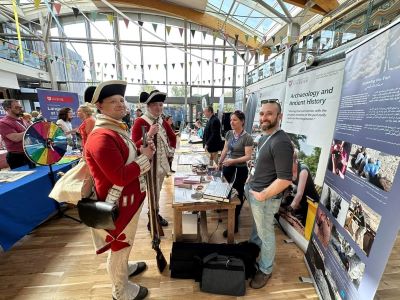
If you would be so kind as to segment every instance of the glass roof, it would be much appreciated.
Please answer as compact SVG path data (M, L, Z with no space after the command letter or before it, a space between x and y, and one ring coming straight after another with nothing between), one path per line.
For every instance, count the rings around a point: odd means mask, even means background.
M286 24L285 18L287 17L280 4L275 0L263 0L259 1L247 0L208 0L207 8L207 12L214 15L220 19L226 21L239 28L243 28L246 32L251 34L252 36L256 35L261 38L265 36L273 35L277 31ZM303 9L280 1L285 6L291 17L295 16Z

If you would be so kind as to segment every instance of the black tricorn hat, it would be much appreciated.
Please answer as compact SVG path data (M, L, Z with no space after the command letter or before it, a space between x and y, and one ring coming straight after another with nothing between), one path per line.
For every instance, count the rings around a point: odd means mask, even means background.
M88 103L91 103L96 87L97 86L91 86L87 87L84 93L84 101Z
M164 102L166 99L166 93L161 92L157 90L154 90L150 92L150 94L146 92L142 92L139 97L140 103L143 103L148 104L154 102Z
M124 97L127 84L127 82L126 81L118 80L113 80L109 81L106 81L99 84L95 89L91 103L94 104L108 97L115 95L120 95Z

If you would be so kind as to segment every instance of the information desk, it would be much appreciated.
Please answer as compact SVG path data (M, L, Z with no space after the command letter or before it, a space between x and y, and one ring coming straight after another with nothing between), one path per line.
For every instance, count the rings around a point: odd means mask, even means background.
M174 241L179 241L183 238L182 229L182 211L200 211L200 231L202 242L208 242L207 213L207 211L218 210L228 210L227 238L227 243L234 243L234 233L235 215L235 211L236 205L240 204L240 200L236 197L229 202L206 202L184 203L173 203L172 205L174 212Z
M0 245L4 251L9 250L17 241L30 232L58 210L58 203L54 200L48 197L52 188L52 184L49 175L50 168L47 166L38 166L33 169L28 169L27 165L14 170L19 171L33 171L35 172L14 182L8 183L0 182ZM75 161L69 163L52 166L55 177L58 172L66 172L79 161Z

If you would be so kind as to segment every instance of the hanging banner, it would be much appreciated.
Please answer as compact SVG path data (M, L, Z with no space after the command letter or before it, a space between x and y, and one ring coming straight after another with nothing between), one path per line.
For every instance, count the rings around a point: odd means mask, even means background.
M400 208L400 174L398 166L400 161L400 108L399 104L400 52L400 22L397 21L354 48L347 53L342 91L336 125L328 159L328 165L311 240L306 253L306 259L319 293L322 299L373 299L400 227L400 219L398 215Z
M52 122L56 122L58 119L58 113L61 108L67 107L71 108L73 112L72 127L75 128L81 124L81 120L76 116L76 112L79 106L79 101L78 96L76 93L57 91L50 90L44 89L37 89L38 98L40 105L41 110L43 117Z
M219 99L219 106L218 113L218 117L220 120L221 121L222 121L222 117L224 110L224 94L222 94Z

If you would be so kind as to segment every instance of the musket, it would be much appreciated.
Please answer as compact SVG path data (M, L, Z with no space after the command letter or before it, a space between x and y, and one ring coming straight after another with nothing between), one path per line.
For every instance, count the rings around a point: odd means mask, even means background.
M148 198L149 216L150 228L152 240L152 247L156 252L156 259L158 268L161 273L164 270L167 264L167 262L160 248L160 236L164 236L164 233L159 221L156 202L157 188L158 188L157 179L157 164L156 153L152 159L150 171L146 174L147 188L148 193L147 198ZM145 126L142 127L143 146L147 147L147 134ZM157 137L155 134L154 139L154 143L157 150Z

